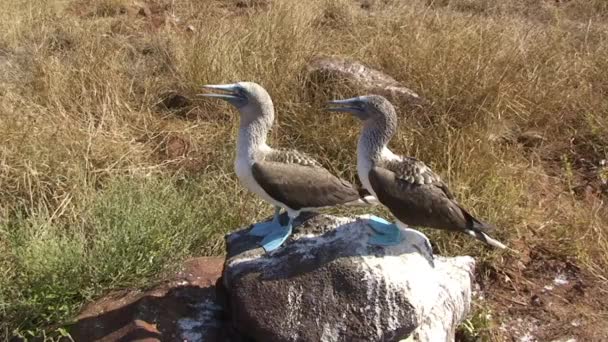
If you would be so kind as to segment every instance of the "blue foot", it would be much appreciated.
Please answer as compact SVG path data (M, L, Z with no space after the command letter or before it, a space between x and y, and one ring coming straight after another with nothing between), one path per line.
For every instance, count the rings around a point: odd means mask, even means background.
M254 224L250 231L247 233L250 235L258 237L264 237L282 228L280 224L273 220L271 221Z
M379 217L375 216L371 216L368 221L368 225L374 230L375 234L368 239L368 244L372 245L385 246L391 246L396 245L401 243L401 231L396 225L389 222Z
M252 228L248 234L253 236L262 237L266 236L281 228L279 219L281 208L277 206L275 209L274 215L271 221L254 224Z
M279 248L287 239L292 233L292 227L291 222L286 226L281 228L274 231L270 234L266 236L260 243L267 253L275 250Z
M401 243L401 232L397 227L393 225L396 229L390 234L375 234L368 239L368 244L372 245L381 246L392 246L397 245Z
M381 234L391 234L396 228L393 224L382 218L375 216L370 216L367 223L376 233Z

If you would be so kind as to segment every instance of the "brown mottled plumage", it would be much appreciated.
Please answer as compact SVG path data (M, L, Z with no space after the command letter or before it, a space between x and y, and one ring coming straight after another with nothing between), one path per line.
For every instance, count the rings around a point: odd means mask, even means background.
M271 162L283 163L292 164L297 164L303 166L322 168L323 166L313 158L306 154L296 150L282 149L274 149L267 153L266 153L261 156L261 160Z

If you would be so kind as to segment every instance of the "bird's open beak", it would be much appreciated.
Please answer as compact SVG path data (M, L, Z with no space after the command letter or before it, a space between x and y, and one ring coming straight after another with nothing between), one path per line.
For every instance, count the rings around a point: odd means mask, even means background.
M359 113L362 110L359 99L357 97L341 100L337 100L329 101L327 104L331 106L327 108L328 111L339 112Z
M222 99L228 101L239 101L243 98L237 94L236 88L236 84L223 84L221 85L204 85L203 88L208 89L218 90L224 93L207 93L199 94L199 96L209 97Z

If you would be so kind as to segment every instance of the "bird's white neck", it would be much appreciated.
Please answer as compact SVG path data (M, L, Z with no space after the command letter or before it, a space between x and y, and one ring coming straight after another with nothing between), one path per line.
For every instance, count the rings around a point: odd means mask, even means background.
M387 145L394 133L380 122L375 122L371 121L364 124L358 144L358 159L366 159L358 161L365 162L370 162L374 163L382 158L390 158L395 155L388 149Z
M358 143L357 152L357 170L359 178L364 188L366 188L373 196L378 197L369 180L369 172L379 161L388 159L391 160L399 157L394 154L388 149L387 145L392 135L389 132L374 124L366 123L363 129Z
M255 118L251 120L241 120L238 137L237 146L237 160L244 161L253 162L256 157L259 153L270 149L266 142L268 133L272 125L273 115L269 114L270 115L263 115L253 116ZM241 110L249 110L245 108ZM247 117L253 117L251 116L244 116ZM242 118L245 117L241 115Z

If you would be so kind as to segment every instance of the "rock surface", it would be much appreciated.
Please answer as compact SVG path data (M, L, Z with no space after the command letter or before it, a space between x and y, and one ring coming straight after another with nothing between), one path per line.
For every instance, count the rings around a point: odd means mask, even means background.
M321 86L325 89L334 89L337 87L347 87L359 89L367 94L374 94L383 95L393 102L398 105L414 106L422 104L423 100L418 94L404 86L392 77L378 70L368 67L361 63L337 57L317 57L308 64L306 70L308 78L313 85Z
M385 248L366 245L371 231L363 219L339 218L321 215L312 218L296 229L296 233L283 247L267 256L257 244L258 238L248 235L245 229L227 236L227 258L223 275L223 282L227 292L232 322L241 334L256 341L396 341L409 336L419 341L453 341L455 329L469 311L474 260L469 257L446 258L433 256L427 238L413 229L401 230L405 240L399 245Z
M411 229L402 229L404 240L400 245L385 248L368 246L366 242L371 232L364 218L340 218L324 215L300 215L306 221L296 228L296 233L282 248L268 255L258 246L258 238L248 235L246 229L227 235L227 258L199 258L188 260L174 279L147 292L131 292L110 296L88 305L68 330L75 341L201 341L217 342L258 341L396 341L408 337L416 341L453 341L455 329L468 312L471 298L471 283L474 260L469 257L446 258L433 256L429 242L423 234Z
M88 305L79 316L77 322L68 329L74 341L205 341L230 341L234 338L224 317L224 305L221 294L216 292L215 284L220 276L224 260L223 258L208 258L202 257L187 261L175 279L152 290L145 292L131 292L107 297Z

